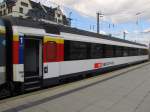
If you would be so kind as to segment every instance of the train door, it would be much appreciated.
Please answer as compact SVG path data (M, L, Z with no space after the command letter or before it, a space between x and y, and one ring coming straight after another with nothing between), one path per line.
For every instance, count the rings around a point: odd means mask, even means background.
M42 41L41 39L29 38L25 38L24 41L24 74L25 74L24 76L25 80L24 85L24 89L25 91L29 91L33 90L40 89L42 84L42 69L43 65L42 60Z
M57 84L59 83L60 69L61 63L64 59L64 40L60 38L56 37L45 36L44 38L43 55L43 63L44 61L43 68L43 86L46 87Z

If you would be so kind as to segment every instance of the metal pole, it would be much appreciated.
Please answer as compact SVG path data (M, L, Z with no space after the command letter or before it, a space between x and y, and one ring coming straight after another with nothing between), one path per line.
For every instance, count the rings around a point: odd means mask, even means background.
M69 12L69 18L70 26L71 26L72 21L71 14L72 16L72 12Z
M126 38L126 32L124 30L123 35L124 41Z
M149 48L148 53L149 51L149 62L150 60L150 41L149 44Z
M97 16L97 32L99 35L99 30L100 26L99 25L99 21L100 13L98 11Z

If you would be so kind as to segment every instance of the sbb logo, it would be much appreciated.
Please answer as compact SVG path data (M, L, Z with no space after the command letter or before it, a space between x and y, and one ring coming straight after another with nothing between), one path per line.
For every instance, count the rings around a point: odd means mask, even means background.
M95 69L103 67L103 63L95 63L94 66Z

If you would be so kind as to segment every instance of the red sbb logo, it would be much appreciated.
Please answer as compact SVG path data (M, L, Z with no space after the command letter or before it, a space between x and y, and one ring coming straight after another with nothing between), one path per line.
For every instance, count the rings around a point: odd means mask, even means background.
M103 66L103 63L95 63L94 66L95 69L100 68L104 67Z
M94 64L94 68L97 69L99 68L111 66L115 64L114 62L106 62L104 63L96 63Z

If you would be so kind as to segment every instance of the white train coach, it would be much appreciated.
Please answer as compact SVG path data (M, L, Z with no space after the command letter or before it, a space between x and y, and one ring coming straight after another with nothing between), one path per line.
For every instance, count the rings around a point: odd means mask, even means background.
M34 90L39 89L53 85L58 84L62 79L69 78L76 76L82 76L99 73L110 69L117 68L122 66L126 66L137 63L140 63L148 60L148 47L145 45L111 37L90 32L64 26L51 24L42 22L38 22L28 19L30 20L19 18L6 18L0 20L0 98L7 96L13 95L16 93L21 93Z

